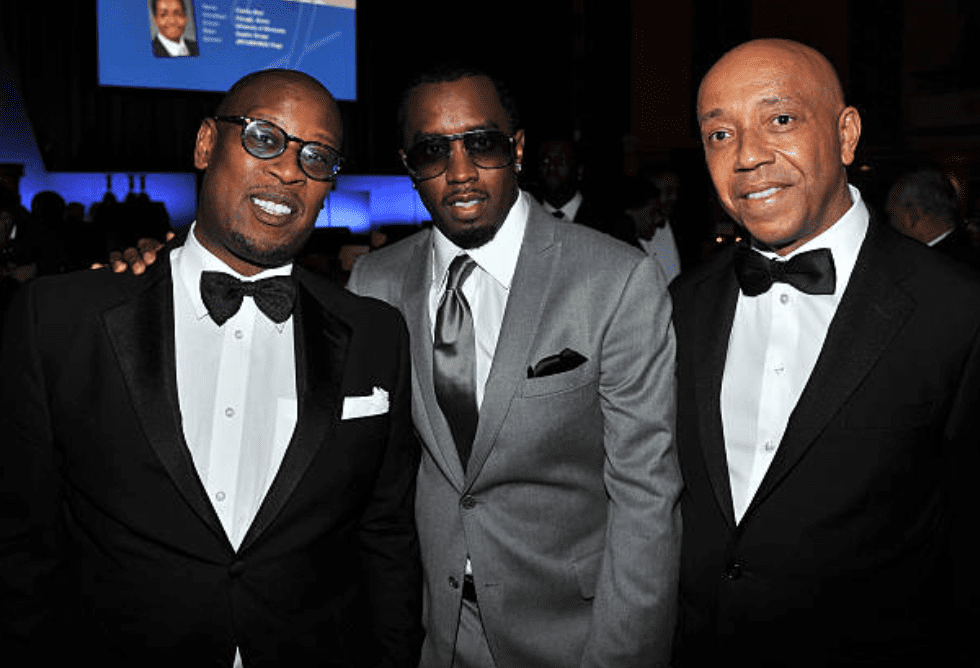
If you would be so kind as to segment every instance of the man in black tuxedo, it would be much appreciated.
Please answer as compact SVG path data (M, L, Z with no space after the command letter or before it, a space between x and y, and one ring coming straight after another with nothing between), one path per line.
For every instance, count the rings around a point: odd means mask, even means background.
M831 666L929 665L942 657L964 666L956 650L976 617L974 576L966 570L973 517L980 389L980 284L971 274L870 216L858 190L847 185L845 166L852 162L862 126L857 110L846 106L833 67L817 51L795 42L764 39L743 44L722 57L700 84L697 112L709 170L723 206L751 234L751 244L725 251L672 285L678 352L678 446L684 480L680 619L674 665Z
M12 308L2 354L0 514L0 632L5 660L24 652L36 666L70 663L137 666L416 666L420 646L421 582L413 503L419 451L410 422L410 359L404 322L394 309L369 299L356 297L291 263L309 234L339 166L342 129L338 107L323 85L298 71L270 70L245 77L231 89L214 117L203 120L196 140L195 166L204 170L197 220L182 245L166 250L144 276L95 271L35 281L20 292Z
M960 224L958 196L952 183L946 175L935 169L924 169L902 175L891 188L887 198L889 221L898 231L980 271L980 252L973 246L969 234Z

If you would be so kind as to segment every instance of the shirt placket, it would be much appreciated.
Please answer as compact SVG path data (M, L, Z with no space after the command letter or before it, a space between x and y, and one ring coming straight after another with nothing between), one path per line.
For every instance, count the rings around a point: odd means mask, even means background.
M212 438L208 471L207 490L212 503L229 539L234 540L236 528L235 523L240 457L244 427L246 391L249 374L251 345L254 330L255 310L250 298L246 297L242 307L225 325L226 329L218 371L212 427Z

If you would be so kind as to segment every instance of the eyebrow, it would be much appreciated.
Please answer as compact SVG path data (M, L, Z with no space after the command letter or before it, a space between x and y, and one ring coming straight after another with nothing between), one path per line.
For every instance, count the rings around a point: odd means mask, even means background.
M413 145L425 140L449 136L448 134L443 134L431 133L419 131L415 133L412 138L412 143ZM495 121L489 121L463 131L464 132L471 132L483 130L501 130L500 126ZM449 133L453 135L462 133Z
M760 100L756 106L772 107L795 99L791 96L770 96ZM699 124L718 117L724 115L724 110L718 106L702 114L699 114L697 117Z
M700 125L701 124L708 120L715 118L723 114L723 109L716 107L707 112L703 114L698 114L697 118Z

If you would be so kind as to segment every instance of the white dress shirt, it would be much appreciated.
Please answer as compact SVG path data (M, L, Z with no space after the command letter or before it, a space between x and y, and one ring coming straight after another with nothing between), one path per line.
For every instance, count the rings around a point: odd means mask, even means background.
M801 395L819 356L829 327L852 273L860 247L868 230L869 215L858 190L849 185L852 207L828 230L780 259L787 260L803 252L823 248L831 249L836 272L835 292L830 295L808 295L785 283L775 283L767 293L752 297L739 293L728 349L721 390L721 412L735 519L740 521L774 458L791 414ZM765 257L776 258L776 254L766 251Z
M158 32L157 36L160 42L171 57L187 56L189 55L189 51L186 45L183 34L178 42L167 39L163 34Z
M237 550L277 472L295 428L297 416L293 317L278 325L267 318L247 295L239 311L220 327L210 318L199 291L201 271L219 271L247 281L292 273L292 265L266 270L246 279L201 246L194 233L195 222L184 245L171 251L173 284L177 386L183 432L197 472L232 546ZM240 653L237 647L233 668L243 668Z
M528 194L521 192L493 239L481 247L465 251L454 244L439 231L434 228L432 272L429 296L429 309L431 332L434 340L436 313L447 282L449 265L456 256L465 252L476 262L476 266L461 287L471 311L476 342L476 397L478 409L482 404L485 385L490 372L510 289L526 227L529 209Z
M210 317L201 298L199 286L202 270L219 271L247 281L291 273L291 265L271 269L247 279L232 270L197 242L193 227L184 245L172 251L177 385L183 432L198 473L232 546L237 550L280 465L295 426L297 405L292 316L281 324L274 323L258 310L252 297L244 297L241 309L220 327Z
M548 213L553 215L557 210L562 212L562 219L569 221L574 221L575 216L583 201L583 196L580 191L576 191L572 198L561 207L555 207L546 201L543 201L543 206Z

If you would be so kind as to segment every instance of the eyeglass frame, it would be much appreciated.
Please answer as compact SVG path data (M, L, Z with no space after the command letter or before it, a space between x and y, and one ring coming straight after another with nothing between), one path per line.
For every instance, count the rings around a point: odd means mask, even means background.
M514 164L517 158L515 147L515 137L497 128L478 128L468 131L447 135L430 135L423 140L415 143L408 149L410 150L424 142L436 139L445 139L451 144L455 141L463 139L468 136L491 132L497 132L503 135L507 139L510 150L510 156L508 162L498 167L484 167L475 162L469 152L465 148L464 140L464 151L473 164L482 169L503 169ZM448 169L452 152L446 158L446 167L440 172L431 176L423 177L409 166L406 152L403 147L398 152L404 166L414 180L418 182L430 180L443 175Z
M282 155L291 141L300 144L297 154L297 163L304 175L313 180L320 182L333 182L346 161L345 156L338 150L322 142L310 141L291 135L274 123L265 119L238 115L232 116L216 116L210 117L215 121L223 121L237 124L241 126L240 142L243 149L252 157L262 160L268 160L276 158ZM276 129L286 138L279 151L273 155L263 157L253 154L246 145L245 140L247 127L254 122L264 123ZM332 173L328 178L319 179L309 174L303 165L301 157L303 149L310 145L325 148L336 157Z

